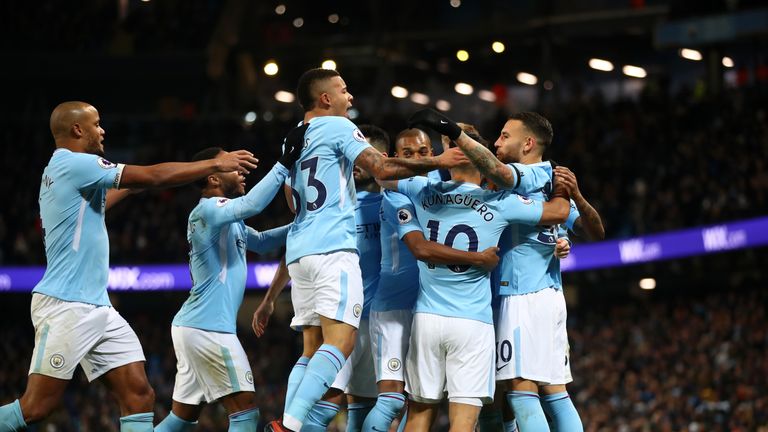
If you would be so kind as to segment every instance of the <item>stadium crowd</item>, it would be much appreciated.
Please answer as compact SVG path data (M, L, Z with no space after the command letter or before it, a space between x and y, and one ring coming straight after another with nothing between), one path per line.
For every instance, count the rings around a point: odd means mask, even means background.
M757 288L712 294L683 295L659 301L640 300L613 302L599 308L584 306L569 310L569 330L574 381L569 387L584 422L585 431L768 431L768 330L765 325L768 290ZM294 359L300 352L300 338L288 328L288 316L277 311L265 337L256 339L249 328L241 328L239 334L252 364L262 421L281 415L286 380ZM163 419L169 410L175 370L175 359L170 338L170 321L180 298L163 298L156 294L152 313L142 312L140 294L131 294L119 307L139 335L146 354L149 379L156 392L156 419ZM88 385L79 368L60 409L34 430L50 432L82 431L117 431L117 408L103 385ZM32 350L32 329L23 316L28 298L16 295L9 304L17 305L19 320L0 329L0 353L4 363L0 373L0 403L7 403L22 392ZM204 411L198 431L203 432L225 430L228 418L218 403ZM344 416L340 415L329 430L343 430Z

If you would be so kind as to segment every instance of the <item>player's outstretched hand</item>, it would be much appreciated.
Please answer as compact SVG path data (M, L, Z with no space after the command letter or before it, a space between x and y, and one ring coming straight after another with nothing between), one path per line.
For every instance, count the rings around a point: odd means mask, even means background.
M222 156L216 158L217 164L217 170L220 172L225 172L240 171L248 174L251 169L257 168L258 160L251 152L244 150L236 150L238 151L228 152Z
M447 150L440 154L437 158L440 169L450 169L460 165L470 164L471 162L461 150L460 148L456 147Z
M299 158L304 145L304 137L310 123L307 122L291 130L287 135L285 139L285 146L283 155L280 157L279 162L286 168L291 169L292 167Z
M456 123L445 116L430 108L425 108L414 113L408 120L408 127L411 128L420 125L430 128L441 134L446 136L452 140L456 140L461 134L462 130Z
M266 298L259 306L253 315L252 328L256 336L259 337L264 336L270 317L274 310L274 303L266 301Z
M554 171L555 179L556 183L560 183L569 193L569 195L574 196L578 196L580 193L578 186L577 180L575 174L568 168L564 166L556 166Z
M567 258L570 252L571 247L569 242L564 238L557 238L556 245L555 249L554 254L558 259L563 259Z
M497 253L500 249L497 247L490 247L480 252L482 264L481 265L484 269L490 272L498 265L499 261L499 257Z

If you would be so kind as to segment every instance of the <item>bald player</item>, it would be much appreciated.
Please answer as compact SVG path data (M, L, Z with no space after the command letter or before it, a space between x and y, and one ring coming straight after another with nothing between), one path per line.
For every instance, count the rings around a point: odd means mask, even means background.
M57 147L42 175L39 199L47 263L46 273L33 290L31 316L35 331L35 343L26 390L21 398L0 408L0 432L19 431L44 418L58 405L76 366L80 364L88 380L101 379L117 400L121 409L120 428L122 432L152 431L154 394L145 374L143 352L136 334L110 303L107 293L109 243L104 219L105 211L128 194L132 188L167 187L185 184L218 172L247 171L256 167L257 161L251 153L243 150L229 153L219 158L189 163L165 163L149 166L138 166L113 163L104 158L104 132L97 109L85 102L65 102L54 108L49 124Z

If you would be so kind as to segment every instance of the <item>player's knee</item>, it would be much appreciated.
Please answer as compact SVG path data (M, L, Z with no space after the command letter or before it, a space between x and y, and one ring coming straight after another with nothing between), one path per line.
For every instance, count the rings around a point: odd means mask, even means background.
M138 413L151 411L154 407L155 395L154 391L147 381L142 383L137 383L131 386L127 394L122 395L120 402L124 409L131 413Z

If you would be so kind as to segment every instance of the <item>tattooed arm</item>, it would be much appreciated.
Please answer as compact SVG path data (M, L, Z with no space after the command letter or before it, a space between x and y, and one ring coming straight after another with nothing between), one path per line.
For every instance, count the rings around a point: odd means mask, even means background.
M466 157L458 150L445 152L439 156L415 159L387 158L373 148L366 148L356 159L354 163L367 171L378 179L383 180L402 179L412 177L436 169L449 169L454 167L467 161Z
M456 141L457 145L472 162L484 176L492 181L501 188L506 189L511 189L515 187L518 180L518 174L509 166L500 161L490 150L470 137L466 134L462 132Z

